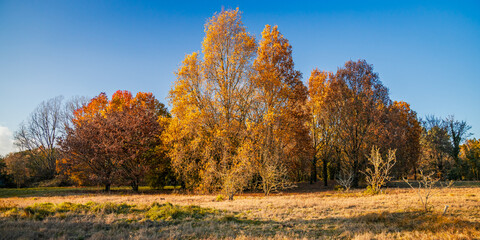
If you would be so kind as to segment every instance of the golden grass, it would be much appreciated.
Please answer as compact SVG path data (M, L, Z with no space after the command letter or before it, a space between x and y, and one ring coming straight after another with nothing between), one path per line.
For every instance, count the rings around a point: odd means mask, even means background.
M159 238L174 239L215 239L219 238L232 239L391 239L480 239L480 188L462 188L438 189L430 201L434 211L425 213L415 192L410 189L389 189L383 194L371 196L365 195L359 190L348 193L329 191L314 193L293 193L277 194L266 197L254 194L245 194L236 197L234 201L217 201L217 195L149 194L82 194L62 196L18 197L0 198L0 239L18 238L101 239L155 239ZM67 202L78 204L94 203L123 204L133 205L137 209L142 209L154 202L183 206L196 205L204 209L215 209L217 214L198 219L192 218L177 220L151 220L141 211L135 211L119 213L101 212L70 213L52 215L40 220L29 218L14 218L5 213L13 207L22 209L46 202L56 204ZM445 205L449 205L447 214L441 215Z

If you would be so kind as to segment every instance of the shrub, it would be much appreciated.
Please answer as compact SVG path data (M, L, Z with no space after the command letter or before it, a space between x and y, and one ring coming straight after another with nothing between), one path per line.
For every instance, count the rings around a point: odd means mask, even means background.
M369 185L371 189L370 191L374 194L379 193L381 187L387 183L391 178L389 175L391 168L396 164L396 158L395 154L396 150L388 150L388 154L387 159L383 159L380 154L378 148L372 147L371 153L368 158L368 162L372 165L372 168L367 168L364 173L366 176L366 180Z
M430 198L433 194L433 189L435 185L439 180L439 178L434 178L435 173L433 172L429 174L425 175L421 169L419 175L420 179L418 182L418 186L416 189L413 185L413 184L408 181L408 179L403 179L412 189L416 190L417 193L425 212L427 212L431 210L431 205L430 207L429 200ZM447 188L451 186L452 186L453 182L452 180L448 185L444 186L443 187Z
M212 209L206 208L202 208L198 206L184 206L172 205L171 203L167 203L163 204L153 203L151 207L147 212L145 216L149 219L154 221L161 220L172 220L190 218L196 218L194 219L202 218L209 214L213 214L219 212Z
M216 201L219 202L226 200L225 199L224 195L220 194L218 196L217 194Z

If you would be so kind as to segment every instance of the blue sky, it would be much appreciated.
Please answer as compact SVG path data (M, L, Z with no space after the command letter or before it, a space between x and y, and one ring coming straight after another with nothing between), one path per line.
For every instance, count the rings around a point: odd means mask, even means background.
M273 1L267 2L251 1L125 1L77 0L63 1L0 0L0 155L12 150L11 135L41 101L60 95L70 98L75 95L93 97L104 91L109 95L117 90L142 91L153 92L163 103L175 78L173 74L186 54L200 50L205 21L223 7L227 9L239 7L243 14L243 21L249 32L259 37L265 24L276 25L293 47L295 67L302 72L305 82L313 68L334 71L348 60L366 59L379 74L383 84L389 88L392 100L407 101L420 117L431 113L441 117L453 114L457 119L466 120L471 126L475 137L480 138L480 1Z

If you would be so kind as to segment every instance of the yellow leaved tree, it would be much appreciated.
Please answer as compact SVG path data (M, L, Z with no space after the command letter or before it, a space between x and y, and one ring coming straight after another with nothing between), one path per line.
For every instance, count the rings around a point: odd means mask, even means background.
M294 69L294 64L292 58L292 49L289 43L278 30L277 26L272 27L267 24L262 33L262 38L257 53L257 57L253 64L254 73L252 77L252 82L254 89L252 114L250 119L249 130L252 163L261 179L261 188L267 196L273 190L292 186L288 174L291 168L291 159L307 155L297 151L304 149L304 143L308 141L308 134L305 124L306 118L305 103L307 96L307 89L301 81L301 73Z
M188 188L210 191L222 190L231 198L247 184L251 173L248 159L240 152L246 133L246 121L249 111L252 92L252 87L249 80L251 63L255 54L257 44L254 37L248 33L242 23L240 10L236 9L215 14L205 25L205 36L202 49L203 59L200 59L198 52L187 56L176 73L177 78L170 92L169 96L173 117L169 125L169 131L164 136L171 146L170 156L174 170Z

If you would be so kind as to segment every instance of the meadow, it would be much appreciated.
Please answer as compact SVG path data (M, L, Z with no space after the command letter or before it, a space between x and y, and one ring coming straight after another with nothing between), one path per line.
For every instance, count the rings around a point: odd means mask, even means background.
M260 193L244 193L236 196L231 202L221 195L188 194L176 189L154 190L144 187L138 193L134 193L125 188L113 188L110 193L101 192L101 188L54 188L0 189L0 239L201 239L480 239L480 182L471 182L446 189L442 188L435 189L430 201L431 210L425 213L416 192L412 189L400 187L391 187L383 190L381 194L375 195L366 194L361 188L345 192L318 188L310 191L307 184L301 188L266 196ZM445 205L450 206L444 215Z

